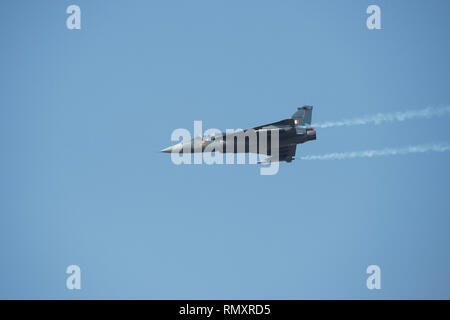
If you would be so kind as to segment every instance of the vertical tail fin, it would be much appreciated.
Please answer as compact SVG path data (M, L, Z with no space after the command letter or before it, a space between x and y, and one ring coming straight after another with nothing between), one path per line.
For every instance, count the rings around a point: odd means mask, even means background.
M298 124L296 121L296 124L302 125L307 124L311 124L312 118L312 111L313 107L311 106L302 106L304 107L299 107L295 113L291 116L291 119L298 120Z

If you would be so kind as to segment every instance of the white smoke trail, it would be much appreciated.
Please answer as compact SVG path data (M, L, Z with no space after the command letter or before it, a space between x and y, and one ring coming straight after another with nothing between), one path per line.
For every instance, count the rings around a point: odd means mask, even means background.
M368 116L338 121L333 121L315 124L314 127L319 128L325 128L345 126L350 126L370 124L378 125L383 123L400 122L411 119L415 119L437 117L445 115L450 113L450 106L446 106L444 107L429 107L419 110L414 110L402 112L386 113L379 113L375 115Z
M377 150L358 151L338 153L333 153L321 155L311 155L298 158L298 159L303 160L338 160L358 158L369 158L382 156L386 156L403 155L417 153L423 153L432 151L435 152L441 152L450 151L450 145L445 143L438 144L424 145L411 146L400 148L389 148Z

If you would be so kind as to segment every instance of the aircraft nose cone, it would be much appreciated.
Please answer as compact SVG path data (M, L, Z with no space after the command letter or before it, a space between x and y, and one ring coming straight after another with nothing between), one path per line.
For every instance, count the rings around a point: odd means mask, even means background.
M172 147L167 147L169 148L162 149L161 152L166 153L171 153L172 151Z
M161 152L166 153L178 153L182 152L183 147L182 143L178 143L178 144L171 146L162 150L161 151Z

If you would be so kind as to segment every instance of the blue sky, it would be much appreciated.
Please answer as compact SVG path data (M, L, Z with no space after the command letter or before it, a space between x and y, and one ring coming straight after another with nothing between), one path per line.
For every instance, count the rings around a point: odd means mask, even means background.
M0 13L1 47L0 144L2 151L0 171L0 298L67 299L92 298L205 299L341 299L450 298L449 202L450 152L336 161L297 161L281 165L277 176L261 176L257 165L173 165L169 155L158 152L172 143L169 137L175 128L193 129L193 120L202 120L205 128L245 128L288 118L299 105L314 105L313 121L324 121L450 104L450 63L448 1L170 1L71 1L2 1ZM449 116L384 125L321 129L317 133L317 140L298 147L297 156L443 142L450 142ZM382 267L382 290L367 290L365 269L373 263ZM366 27L366 7L378 3L382 13L382 30L369 31ZM67 30L65 9L73 3L81 6L82 30ZM82 290L66 290L66 267L72 264L81 266Z

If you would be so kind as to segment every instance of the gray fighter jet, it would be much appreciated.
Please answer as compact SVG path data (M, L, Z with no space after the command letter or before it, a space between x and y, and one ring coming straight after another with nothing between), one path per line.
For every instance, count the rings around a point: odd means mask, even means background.
M173 152L180 153L210 152L247 153L258 153L267 155L271 157L263 161L268 162L283 161L290 162L294 159L296 151L296 145L304 143L311 140L316 140L316 132L311 125L313 106L304 106L299 108L290 118L276 122L233 133L223 133L212 136L197 137L189 141L184 141L160 151L168 154ZM274 135L274 131L277 131L279 139L278 157L271 147L271 140ZM265 144L261 144L261 139L267 139Z

